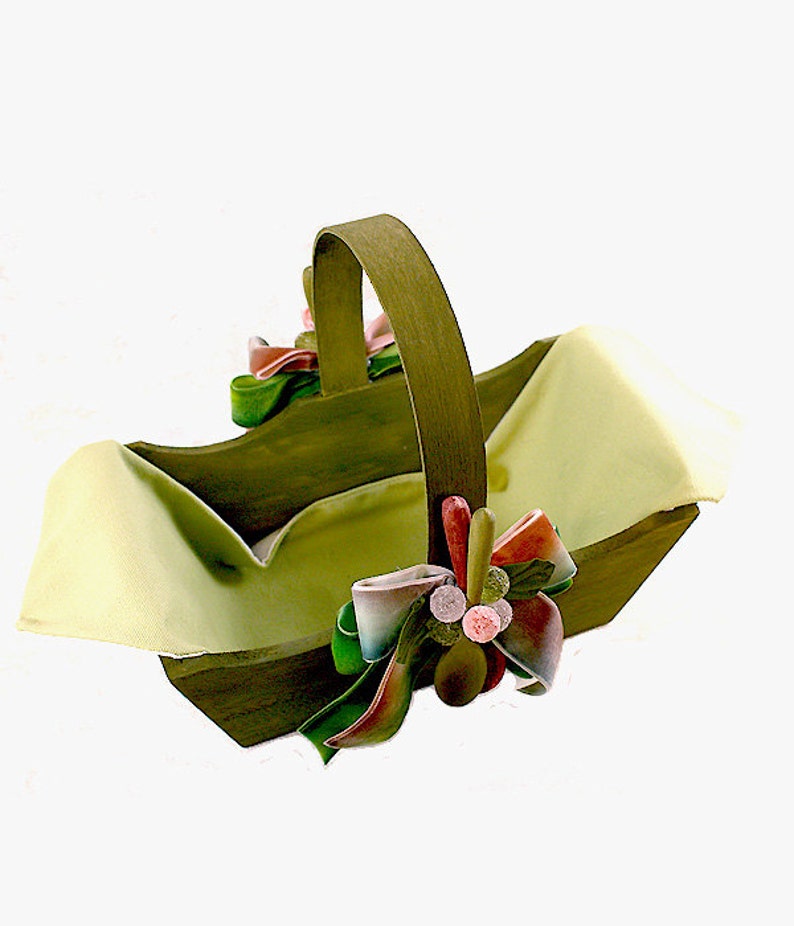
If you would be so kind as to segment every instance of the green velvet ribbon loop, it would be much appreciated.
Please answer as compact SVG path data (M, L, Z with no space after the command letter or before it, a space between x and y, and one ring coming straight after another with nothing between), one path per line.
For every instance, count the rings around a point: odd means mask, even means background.
M247 428L253 428L273 417L299 398L316 395L320 393L320 379L318 371L281 371L265 379L259 379L247 373L236 377L230 383L231 417L235 424ZM376 380L388 374L402 370L401 361L397 345L392 343L370 358L368 372L370 380Z
M357 675L365 671L368 664L363 658L359 637L359 632L352 600L342 606L338 613L331 643L331 650L336 670L343 675Z
M266 379L261 380L249 374L238 376L233 379L230 386L232 420L241 427L251 428L257 426L275 415L297 398L316 394L320 392L319 375L316 371L279 372Z

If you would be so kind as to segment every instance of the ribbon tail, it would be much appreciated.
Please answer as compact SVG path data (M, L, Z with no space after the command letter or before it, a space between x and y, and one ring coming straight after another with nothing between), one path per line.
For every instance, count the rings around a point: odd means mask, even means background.
M400 728L409 709L417 676L432 657L437 654L439 647L428 637L427 616L423 608L425 599L423 597L416 605L404 626L397 645L370 705L356 720L345 729L323 741L326 748L335 749L377 744L390 739Z
M380 683L383 663L372 663L348 690L313 715L298 728L297 732L305 737L316 748L324 763L328 764L337 753L338 749L326 745L326 740L333 737L348 728L357 721L370 705Z
M345 729L325 740L324 746L334 750L342 748L376 744L387 740L393 736L401 726L410 706L413 688L413 676L408 665L397 663L394 653L375 695L369 706L359 718Z

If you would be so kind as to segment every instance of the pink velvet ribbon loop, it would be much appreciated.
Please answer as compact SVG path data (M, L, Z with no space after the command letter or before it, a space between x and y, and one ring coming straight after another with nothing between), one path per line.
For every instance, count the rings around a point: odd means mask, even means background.
M527 562L537 559L553 562L555 570L548 584L552 586L571 578L576 572L575 564L546 514L541 509L534 509L517 521L495 541L491 561L494 566Z
M352 585L352 596L363 659L368 662L377 661L388 654L411 607L418 598L431 592L436 588L454 579L453 573L444 567L420 564L403 570L358 581Z
M249 341L249 370L254 377L261 380L267 379L279 372L309 371L318 369L318 354L311 349L290 347L272 347L259 337L252 337ZM364 332L367 357L372 356L395 341L387 316L383 313L368 324ZM303 322L306 330L314 330L310 312L306 309L303 313Z

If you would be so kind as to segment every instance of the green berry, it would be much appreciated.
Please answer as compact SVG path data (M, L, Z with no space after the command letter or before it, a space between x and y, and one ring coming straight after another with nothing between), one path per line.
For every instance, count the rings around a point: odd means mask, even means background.
M481 599L481 603L486 604L491 604L505 597L510 587L510 582L507 573L499 567L494 566L490 566L484 584Z

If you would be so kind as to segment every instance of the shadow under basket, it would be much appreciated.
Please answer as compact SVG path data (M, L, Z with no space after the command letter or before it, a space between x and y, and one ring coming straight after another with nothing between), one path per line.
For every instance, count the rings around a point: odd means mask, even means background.
M557 339L540 340L512 360L474 378L447 296L425 252L407 228L391 216L378 216L322 230L315 242L313 265L305 278L316 325L322 395L300 400L242 437L208 447L170 448L138 442L128 448L172 477L202 500L249 545L278 528L315 501L385 478L406 473L424 473L427 500L428 563L449 564L440 516L441 501L452 494L465 497L473 509L486 505L485 441L504 417ZM160 657L169 681L188 699L241 746L250 746L291 732L350 686L350 678L336 673L329 648L336 613L329 613L327 630L261 649L176 658ZM612 620L699 514L696 503L654 513L616 535L570 552L578 568L575 584L559 599L566 637L604 625ZM404 371L370 383L362 334L361 269L365 270L394 331Z

